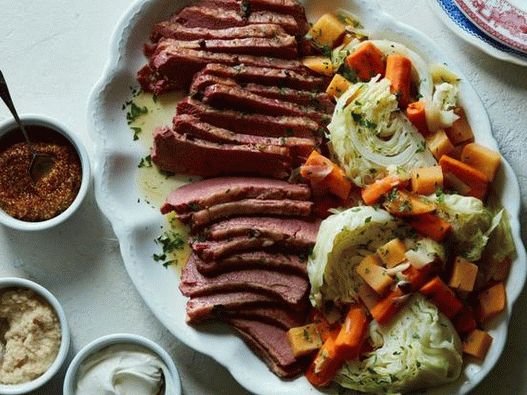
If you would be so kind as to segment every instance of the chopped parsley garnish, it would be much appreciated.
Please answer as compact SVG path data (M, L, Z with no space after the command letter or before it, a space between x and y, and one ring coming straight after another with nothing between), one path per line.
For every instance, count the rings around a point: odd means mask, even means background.
M436 198L437 196L437 201L441 203L444 202L445 196L445 194L442 187L437 187L436 191L435 192Z
M355 71L347 66L348 65L343 64L339 69L339 74L340 74L349 81L352 82L357 82L357 75Z
M371 215L369 218L368 216L365 220L365 223L370 223L372 219Z
M152 167L152 160L151 155L148 155L143 158L142 157L138 165L138 168L147 168Z
M426 142L424 141L422 141L419 146L416 150L415 152L418 153L424 152L426 148Z
M251 10L251 6L249 1L247 0L242 0L240 4L240 10L242 17L246 19L250 16Z
M130 124L134 122L140 117L143 115L148 113L148 108L145 106L141 107L136 104L132 101L131 101L127 104L129 104L129 109L126 115L126 117L128 124Z
M131 129L134 133L133 136L133 140L135 141L139 139L139 135L142 131L143 130L139 127L131 127Z
M155 262L162 262L162 265L166 268L177 261L173 259L167 261L168 254L175 252L184 248L185 242L183 236L178 233L171 231L166 231L165 233L154 240L156 244L161 246L162 252L158 254L156 253L153 254L153 258Z

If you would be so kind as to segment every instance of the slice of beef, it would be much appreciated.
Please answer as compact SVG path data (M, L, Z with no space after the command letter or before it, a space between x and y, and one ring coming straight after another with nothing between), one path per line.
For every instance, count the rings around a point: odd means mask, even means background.
M245 199L232 202L221 203L199 211L193 212L190 219L190 224L193 230L199 229L209 224L219 220L236 216L259 215L274 216L274 215L295 217L298 216L307 217L311 215L313 203L310 201L288 200L272 200L250 199Z
M304 116L313 120L321 125L329 123L330 119L329 115L315 110L312 108L300 106L294 103L264 97L250 92L240 87L230 86L219 84L215 84L207 87L204 92L203 102L219 108L240 110L247 112L260 113L268 115L287 116Z
M279 246L284 249L291 249L291 246L286 245L281 241L276 241L271 238L240 236L228 240L218 241L194 241L191 245L192 249L200 258L206 262L216 261L233 254L243 252L264 249Z
M300 30L300 35L305 35L309 29L309 27L305 13L304 7L296 0L201 0L198 5L210 7L216 7L241 12L242 15L257 11L269 11L283 14L292 15L298 23Z
M179 286L181 292L186 296L193 297L197 296L227 292L243 291L258 292L273 296L287 304L298 309L303 308L309 285L306 279L297 275L257 269L236 271L226 273L215 276L207 277L201 274L197 269L196 262L199 258L195 254L191 254L189 260L183 269Z
M261 67L244 64L240 64L236 66L232 66L216 63L209 63L203 70L203 74L210 74L232 79L240 83L255 83L303 90L316 91L320 91L325 89L327 85L326 79L321 77L312 75L304 71L297 71L284 69L265 67Z
M210 318L226 319L235 318L254 320L274 325L287 330L293 327L301 326L305 323L307 314L306 314L305 310L296 311L286 306L268 306L264 307L252 307L236 310L231 310L219 308L214 309Z
M262 307L279 304L280 303L277 298L262 293L246 292L228 292L194 297L188 300L186 307L187 317L187 322L193 323L202 321L214 315L215 309L230 310L239 310L254 307Z
M301 28L293 16L267 11L262 11L250 12L247 16L243 15L239 12L215 7L197 6L190 6L183 9L171 18L171 22L175 22L187 27L196 27L212 29L214 30L235 27L239 27L254 24L275 24L280 26L288 33L292 35L298 35L302 34Z
M294 357L291 347L287 338L287 331L277 326L253 320L241 319L228 319L227 322L231 324L238 332L248 345L252 349L260 356L272 371L280 377L285 378L290 378L302 372L306 364L306 360L298 360Z
M225 78L218 76L209 74L205 74L201 72L197 72L194 76L193 80L190 86L189 91L192 96L196 96L198 93L202 93L207 87L216 84L222 84L226 86L238 87L240 85L234 80L229 78Z
M191 98L185 98L177 104L177 114L190 114L195 116L207 123L230 130L237 133L275 137L281 137L285 136L296 137L309 137L318 136L323 132L317 123L309 119L302 117L289 117L283 116L279 117L256 114L246 114L236 111L224 110L220 110L210 106Z
M144 90L160 94L171 90L186 89L191 82L194 74L210 63L229 65L233 66L243 64L252 66L290 70L294 70L305 73L306 68L299 61L248 55L238 55L222 53L216 53L208 51L177 48L176 46L170 45L171 40L163 40L156 47L150 58L150 62L138 72L137 78Z
M299 90L288 88L272 86L268 86L251 83L244 86L244 89L261 96L296 103L303 106L308 106L320 111L330 114L333 113L335 106L330 97L324 92L322 92Z
M253 199L281 199L308 200L311 196L310 188L304 184L293 184L283 181L265 178L245 177L218 177L188 184L176 189L169 194L165 203L161 209L163 214L173 211L180 213L199 210L222 203L250 198Z
M236 270L241 270L249 268L258 268L270 270L284 271L291 273L296 273L300 275L307 276L306 259L296 255L278 253L274 253L263 251L253 251L232 255L220 260L214 261L204 261L200 260L197 264L199 271L206 275L216 275L224 272Z
M272 38L261 38L257 37L226 39L202 39L187 41L183 40L165 39L163 40L171 40L170 45L174 47L182 49L203 50L216 53L241 54L274 57L284 59L295 59L297 56L297 43L294 36L286 35L278 35Z
M320 225L320 221L308 221L292 218L258 217L236 217L213 224L202 232L209 240L223 240L238 236L269 237L276 240L293 239L300 241L308 247L312 247L315 244L317 235Z
M152 161L162 170L183 174L211 177L223 175L248 174L281 179L288 177L290 170L290 160L289 151L286 147L243 145L219 144L197 139L193 139L177 133L166 127L156 129L154 133L154 146L152 152Z
M188 134L197 138L217 143L260 145L287 147L290 151L295 163L299 165L303 163L316 146L316 141L312 138L280 137L281 138L259 136L244 134L238 134L222 128L217 127L202 121L193 115L181 114L173 118L174 130L182 134Z
M197 27L193 28L186 27L180 24L168 21L164 21L155 25L150 37L153 42L157 42L162 38L170 38L178 40L183 40L218 39L225 40L251 37L270 38L274 37L278 35L286 34L284 30L280 26L273 24L261 24L215 30Z

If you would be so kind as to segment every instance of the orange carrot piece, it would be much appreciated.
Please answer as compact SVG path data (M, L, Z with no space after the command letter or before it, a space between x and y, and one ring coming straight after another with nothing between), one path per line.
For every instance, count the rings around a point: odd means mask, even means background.
M443 155L439 161L439 163L445 175L449 173L453 174L454 176L467 185L468 189L467 195L481 199L484 199L487 193L488 186L487 177L484 173L467 164L446 155ZM447 176L445 180L449 180Z
M411 217L408 222L415 230L424 236L429 237L434 240L439 242L443 241L450 232L452 227L449 223L443 220L436 215L432 214L423 214L415 217Z
M356 51L349 55L346 59L347 66L356 71L358 77L363 81L367 81L379 74L384 75L385 71L385 67L383 59L383 54L374 44L367 42L359 47Z
M303 166L301 168L301 175L305 178L311 181L316 180L317 187L325 187L333 194L344 200L348 198L352 185L351 181L346 176L343 170L329 159L314 150L310 155ZM322 180L316 179L317 175L312 170L316 168L326 168L331 171Z
M452 290L437 276L420 288L420 292L424 295L429 297L442 313L450 319L460 312L463 307L462 302L457 298Z
M425 103L421 101L417 101L419 102L414 102L409 104L406 109L406 113L407 117L410 121L417 129L425 137L430 135L426 118L425 107Z
M329 385L338 370L344 361L339 356L335 343L335 337L328 337L327 339L319 350L317 354L305 373L306 377L311 384L317 387L321 387Z
M347 315L339 333L335 341L335 345L338 352L344 360L352 360L358 358L368 327L368 321L366 315L362 309L362 308L354 306L355 307L351 307Z
M478 318L481 323L486 322L500 313L505 309L506 305L506 293L505 288L503 282L500 282L481 292L478 296L479 305L478 306Z
M408 268L403 271L402 273L407 282L410 284L411 291L416 291L433 275L434 271L434 267L432 264L428 264L420 268L417 268L412 265Z
M465 307L461 312L454 317L453 322L455 328L459 335L463 335L472 332L477 326L474 313L472 309Z
M396 95L397 99L398 99L400 108L406 109L410 101L411 87L411 81L412 63L407 57L396 54L392 54L387 56L385 77L391 81L391 92Z
M393 291L392 291L377 304L373 308L370 312L375 320L382 325L388 323L392 318L399 310L402 305L406 299L402 292L398 287Z
M400 179L396 176L388 176L384 178L379 180L378 180L362 189L361 194L362 198L367 205L372 205L378 202L383 195L387 193L395 187L400 186Z
M463 343L463 352L467 354L471 355L481 360L485 357L492 342L493 338L486 332L478 329L474 329L467 337Z
M397 190L390 198L385 201L383 205L386 210L395 216L402 217L406 217L420 215L432 212L436 210L436 205L431 202L424 201L417 195L401 190Z

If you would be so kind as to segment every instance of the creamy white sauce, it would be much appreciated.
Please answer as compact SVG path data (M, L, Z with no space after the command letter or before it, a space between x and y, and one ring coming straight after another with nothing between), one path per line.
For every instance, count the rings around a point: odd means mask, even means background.
M150 351L139 346L122 344L107 347L91 355L81 364L77 376L76 395L164 395L166 391L162 390L165 379L169 377L168 369L164 362L156 355Z

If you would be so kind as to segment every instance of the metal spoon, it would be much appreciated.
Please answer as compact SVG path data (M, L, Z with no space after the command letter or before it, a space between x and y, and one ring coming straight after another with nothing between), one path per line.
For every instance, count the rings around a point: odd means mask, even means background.
M0 69L0 96L10 111L23 134L32 156L28 170L30 177L34 183L48 173L53 166L55 159L52 155L36 151L32 142L25 128L18 115L14 105L5 79Z

